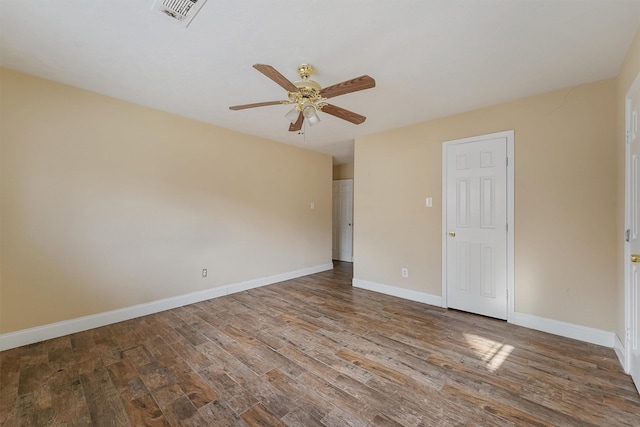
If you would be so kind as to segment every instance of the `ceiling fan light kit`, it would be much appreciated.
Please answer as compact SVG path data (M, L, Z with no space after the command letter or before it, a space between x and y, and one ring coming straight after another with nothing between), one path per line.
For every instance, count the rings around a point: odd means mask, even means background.
M302 113L304 117L308 121L310 125L313 125L320 122L320 119L317 113L317 108L314 106L310 104L306 104L303 109Z
M328 98L375 87L375 79L365 75L323 89L319 83L310 79L313 69L309 64L300 64L297 69L300 80L291 82L274 68L265 64L255 64L253 67L282 87L287 91L287 100L279 101L272 101L228 107L232 110L236 110L281 104L294 106L285 116L290 122L289 131L300 131L305 119L312 125L319 123L321 119L316 112L321 111L355 124L360 124L365 121L366 117L326 102Z
M299 114L297 107L295 107L291 109L285 116L291 123L295 123L298 118Z

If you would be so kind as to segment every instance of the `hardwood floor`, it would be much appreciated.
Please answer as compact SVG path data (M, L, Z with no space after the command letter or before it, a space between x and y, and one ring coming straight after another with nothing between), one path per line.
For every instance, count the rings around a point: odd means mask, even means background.
M352 264L336 262L335 270L232 295L0 353L0 424L4 426L24 425L209 426L423 426L448 425L515 426L640 426L640 398L630 378L622 372L613 350L522 328L500 321L416 303L350 287Z

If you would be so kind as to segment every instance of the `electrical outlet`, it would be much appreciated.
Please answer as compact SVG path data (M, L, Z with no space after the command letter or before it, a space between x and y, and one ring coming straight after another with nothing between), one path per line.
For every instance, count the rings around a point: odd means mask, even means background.
M206 268L203 268L202 271L202 275L203 279L205 277L207 277L207 273L208 273Z
M406 268L402 268L401 271L402 277L404 278L408 278L408 269Z

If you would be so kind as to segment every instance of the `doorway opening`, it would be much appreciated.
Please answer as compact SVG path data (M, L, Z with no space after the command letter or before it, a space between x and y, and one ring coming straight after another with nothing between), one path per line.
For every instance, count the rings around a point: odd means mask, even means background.
M640 392L640 164L640 134L639 130L640 112L640 73L636 78L625 99L626 133L626 140L625 155L626 159L625 212L625 243L624 247L625 285L624 297L625 301L625 324L624 337L620 337L623 342L624 348L623 363L625 371L630 374L639 392Z
M353 262L353 179L333 180L332 197L332 208L333 212L332 221L332 256L333 260L349 262Z

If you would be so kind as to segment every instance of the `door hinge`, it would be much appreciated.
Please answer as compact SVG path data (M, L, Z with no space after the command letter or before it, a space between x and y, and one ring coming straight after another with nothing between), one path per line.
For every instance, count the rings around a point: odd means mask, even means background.
M626 137L625 135L626 140L626 144L629 144L631 141L630 135L630 131L628 129L626 132Z
M506 227L506 232L508 232L509 231L508 224L507 222Z
M506 157L506 166L510 165L509 164L509 159L510 158Z
M625 232L625 240L626 242L630 242L630 229L627 229Z

